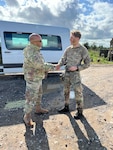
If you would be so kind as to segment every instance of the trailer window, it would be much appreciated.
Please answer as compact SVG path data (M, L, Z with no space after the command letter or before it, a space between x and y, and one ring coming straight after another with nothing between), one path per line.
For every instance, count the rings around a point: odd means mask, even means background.
M29 35L32 33L28 33L12 32L4 32L4 37L6 46L8 50L23 50L29 42ZM41 50L62 50L62 47L61 40L60 36L52 35L46 35L40 34L42 38L42 40L43 46Z
M62 50L62 47L61 40L60 36L50 35L44 35L40 34L42 38L43 45L42 50Z
M8 50L19 50L17 49L22 50L24 47L25 49L25 47L29 42L28 38L30 34L31 33L23 33L19 32L21 33L17 32L19 33L15 32L4 32L4 37L6 46Z

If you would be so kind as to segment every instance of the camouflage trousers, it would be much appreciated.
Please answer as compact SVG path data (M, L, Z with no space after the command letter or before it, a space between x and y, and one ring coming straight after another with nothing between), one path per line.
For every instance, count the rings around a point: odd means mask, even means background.
M29 81L29 83L27 80L26 84L26 88L25 97L26 98L24 112L27 113L31 113L33 109L35 106L39 106L41 102L42 96L42 80L38 80L40 81L34 82Z
M80 74L77 70L76 72L66 72L64 78L64 90L65 104L69 105L67 104L69 104L69 100L70 90L72 88L75 94L75 96L76 104L77 108L83 108L83 96L82 87Z

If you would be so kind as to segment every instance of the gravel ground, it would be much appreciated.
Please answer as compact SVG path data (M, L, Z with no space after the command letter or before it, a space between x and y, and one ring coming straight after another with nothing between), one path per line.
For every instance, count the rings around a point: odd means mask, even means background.
M63 91L63 83L59 78L59 76L50 76L43 81L43 90L44 92L42 100L42 106L49 109L49 113L44 115L36 115L33 111L32 116L34 122L35 120L35 125L33 129L26 128L23 122L23 110L25 98L24 99L25 87L25 82L22 75L0 76L0 150L113 150L113 65L95 65L81 72L82 81L83 85L84 101L84 117L80 120L75 120L73 117L75 113L75 108L76 104L74 99L70 96L70 113L64 114L60 114L56 111L63 106L64 102Z

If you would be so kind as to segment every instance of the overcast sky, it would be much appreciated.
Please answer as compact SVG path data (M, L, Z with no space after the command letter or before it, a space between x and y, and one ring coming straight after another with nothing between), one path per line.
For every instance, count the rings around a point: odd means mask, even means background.
M32 23L44 24L57 26L68 27L70 30L73 29L81 30L82 36L81 42L83 43L87 42L92 44L94 43L97 45L109 47L109 44L112 37L113 39L113 0L0 0L0 20L6 20L19 22Z

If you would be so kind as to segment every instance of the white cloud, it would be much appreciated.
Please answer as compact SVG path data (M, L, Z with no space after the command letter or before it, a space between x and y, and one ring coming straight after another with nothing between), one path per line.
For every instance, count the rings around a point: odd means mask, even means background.
M39 1L43 3L44 1L44 5L49 8L51 13L56 16L60 16L58 15L62 12L65 12L68 7L69 9L69 5L70 7L72 2L73 4L74 0L53 0L55 1L45 0L46 1L40 0L42 1Z
M19 6L19 4L17 0L11 0L13 1L9 0L5 0L7 6L12 7Z
M110 40L113 36L113 16L112 18L113 10L113 4L110 4L106 2L101 2L98 0L87 0L82 3L77 3L80 1L74 0L24 0L12 0L14 1L9 0L5 0L5 4L7 4L2 7L1 5L0 8L0 15L1 13L0 19L2 20L6 20L24 22L46 24L58 26L62 26L67 27L71 29L73 28L78 29L82 32L82 36L83 40L87 39L87 41L90 40L98 40L98 43L100 43L100 39L105 40L105 39L109 39Z
M77 22L79 22L79 25L75 23L74 27L77 28L82 31L84 40L87 39L87 41L89 40L90 42L99 40L98 41L98 43L96 42L98 45L102 44L109 47L109 42L113 36L113 16L112 18L113 10L113 4L110 4L106 2L93 1L92 5L90 2L89 7L89 9L92 10L88 15L87 12L89 10L85 9L89 6L81 5L80 4L81 8L81 13L79 15ZM86 14L85 12L86 10Z
M19 21L29 22L43 24L47 24L52 25L69 27L71 28L75 19L77 15L77 1L75 0L56 0L52 1L48 0L41 0L36 2L36 0L22 0L18 1L14 0L13 2L9 0L6 0L6 4L4 7L1 12L3 17L1 18L0 16L0 19L6 20ZM7 10L8 16L5 14L6 8ZM10 6L10 8L7 7ZM16 7L16 11L15 9Z

